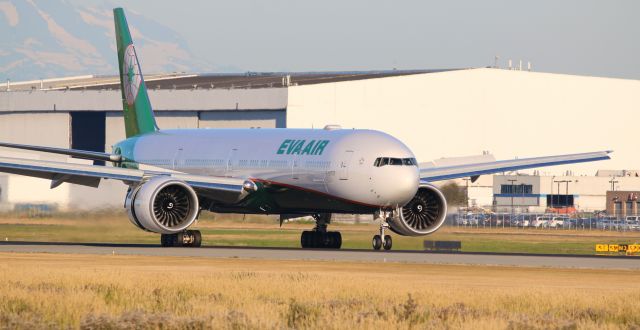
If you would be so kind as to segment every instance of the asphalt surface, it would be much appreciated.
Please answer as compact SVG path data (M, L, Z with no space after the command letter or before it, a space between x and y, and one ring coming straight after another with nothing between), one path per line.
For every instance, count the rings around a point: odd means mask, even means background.
M157 245L147 244L70 243L48 242L0 242L0 252L41 253L88 254L105 255L113 254L122 255L173 256L220 258L232 258L286 260L343 261L366 262L389 262L435 264L480 265L564 268L609 269L640 269L640 257L610 256L554 255L481 253L451 253L416 251L331 250L288 248L223 247L179 248L163 248Z

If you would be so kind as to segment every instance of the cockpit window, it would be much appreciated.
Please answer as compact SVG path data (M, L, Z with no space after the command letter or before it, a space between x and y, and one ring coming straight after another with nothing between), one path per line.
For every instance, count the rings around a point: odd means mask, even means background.
M403 165L410 166L417 166L417 161L413 158L404 158L403 161Z
M400 158L382 157L378 157L374 162L374 166L377 167L381 167L386 165L399 166L417 166L417 161L413 158Z

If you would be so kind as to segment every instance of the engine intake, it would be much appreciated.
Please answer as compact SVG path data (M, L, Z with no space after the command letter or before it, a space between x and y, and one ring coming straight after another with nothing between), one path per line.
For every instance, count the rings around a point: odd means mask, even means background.
M153 178L146 182L131 190L126 199L125 206L127 208L130 221L139 228L148 231L165 234L171 234L183 231L193 223L197 217L199 209L198 197L192 187L182 181L176 180L170 177L159 176Z
M445 198L441 191L432 185L426 184L421 184L416 194L412 200L404 206L397 209L396 214L392 219L388 221L390 229L395 233L406 236L420 236L429 234L437 230L444 222L447 212L447 203Z

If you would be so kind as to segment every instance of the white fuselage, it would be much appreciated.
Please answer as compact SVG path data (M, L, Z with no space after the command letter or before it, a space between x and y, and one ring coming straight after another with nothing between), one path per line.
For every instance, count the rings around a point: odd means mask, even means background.
M315 193L374 208L388 208L402 206L410 201L416 193L419 183L419 170L413 154L402 142L387 134L374 130L320 129L190 129L186 130L163 130L133 138L135 146L125 157L135 162L192 174L245 178L269 184L274 184ZM387 158L388 164L379 167L380 158ZM405 160L405 164L398 164L398 159Z

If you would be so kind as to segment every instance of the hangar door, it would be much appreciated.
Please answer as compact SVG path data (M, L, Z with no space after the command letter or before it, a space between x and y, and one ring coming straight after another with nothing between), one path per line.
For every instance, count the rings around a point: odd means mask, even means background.
M71 112L71 142L70 144L72 149L86 150L90 151L105 152L105 129L106 113L98 111L88 111L86 112ZM104 165L104 161L94 161L94 164L99 165Z
M199 114L199 128L252 128L283 128L286 126L285 121L285 110L226 110L224 111L201 111Z

